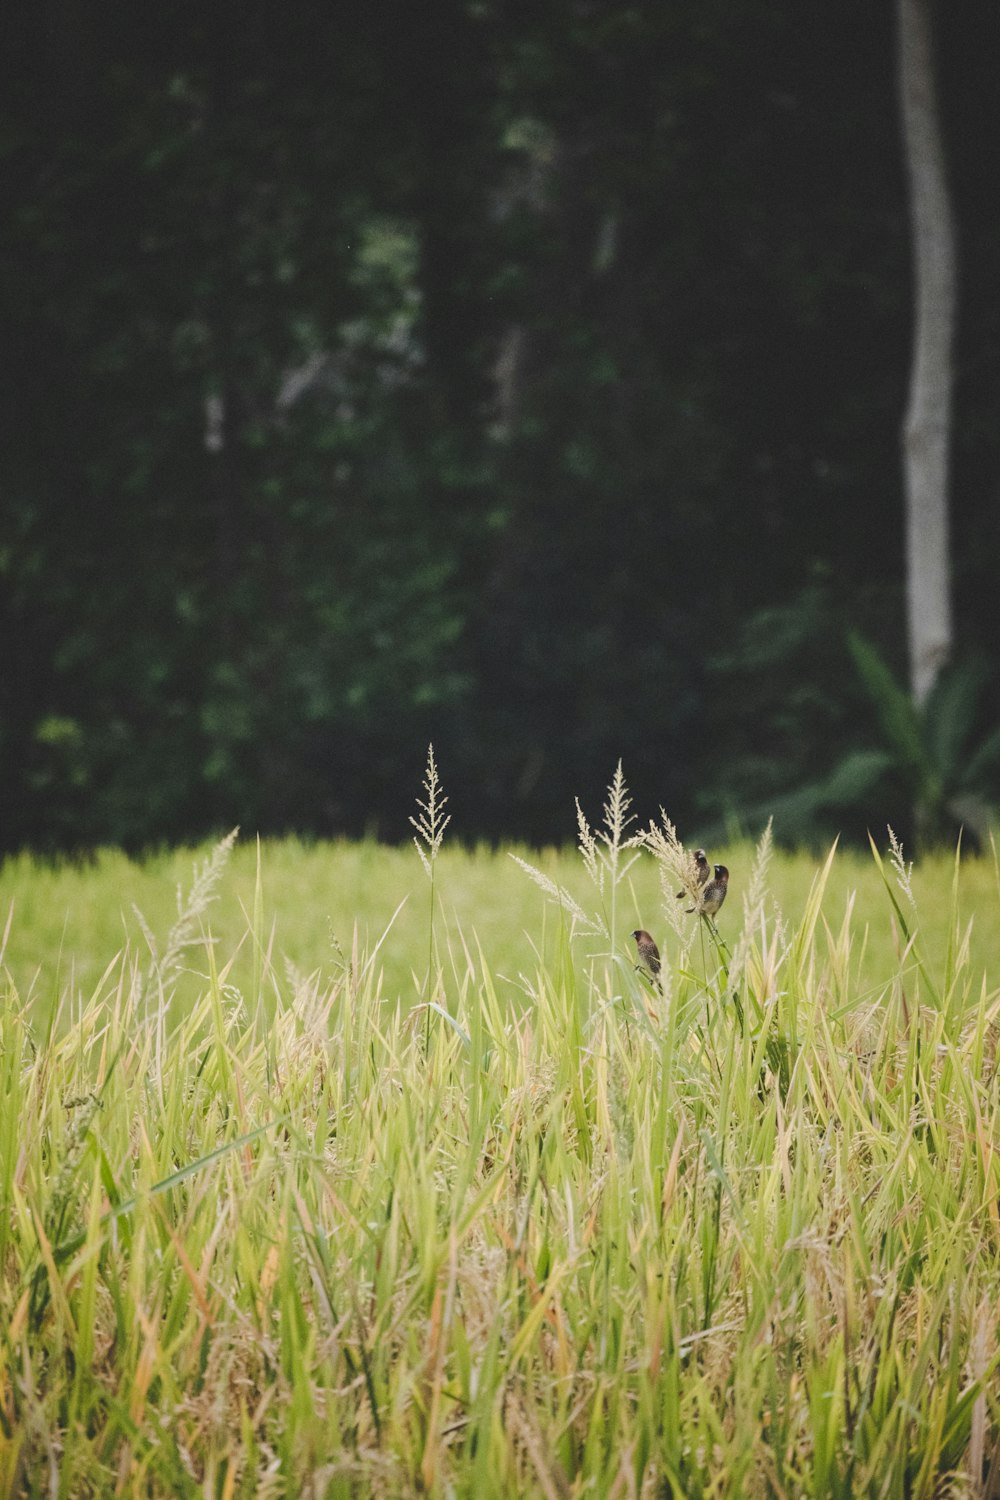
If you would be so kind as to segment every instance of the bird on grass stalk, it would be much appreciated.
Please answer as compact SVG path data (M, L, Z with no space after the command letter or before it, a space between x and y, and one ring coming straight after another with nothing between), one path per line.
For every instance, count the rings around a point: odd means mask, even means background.
M636 944L639 963L638 967L645 970L651 977L656 985L660 984L659 978L661 966L660 954L656 943L650 933L642 929L638 929L631 932Z
M700 848L694 851L695 875L697 886L702 887L708 882L711 872L711 868L704 849ZM676 893L677 899L682 899L691 895L691 890L685 888Z
M704 886L697 906L688 909L689 914L697 911L708 918L714 918L725 901L728 889L729 873L727 867L715 863L713 878Z

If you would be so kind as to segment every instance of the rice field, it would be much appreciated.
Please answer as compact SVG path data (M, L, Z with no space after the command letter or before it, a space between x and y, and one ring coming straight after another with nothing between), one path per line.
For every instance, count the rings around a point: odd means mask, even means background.
M731 868L730 894L715 926L674 896L690 877L689 855L662 819L641 840L620 776L572 850L467 850L449 840L440 786L429 776L414 847L237 842L132 861L108 851L84 866L9 859L0 871L0 1494L15 1496L776 1496L984 1496L1000 1494L1000 1132L996 1070L1000 1014L1000 892L995 861L936 856L910 871L887 837L872 855L784 856L763 843L708 852ZM631 930L640 925L655 933L664 960L659 985L635 966Z

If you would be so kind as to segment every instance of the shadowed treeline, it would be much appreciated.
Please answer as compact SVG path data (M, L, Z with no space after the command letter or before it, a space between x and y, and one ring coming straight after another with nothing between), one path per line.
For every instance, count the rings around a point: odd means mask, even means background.
M936 755L952 757L947 807L1000 707L991 673L972 669L926 734L927 774L888 732L847 644L848 626L874 642L898 678L904 663L899 437L911 336L907 231L889 17L853 0L837 8L775 0L696 4L439 3L429 8L172 4L152 17L114 0L86 18L66 0L43 0L0 19L4 113L0 181L9 210L0 229L0 630L0 848L136 847L228 828L401 836L426 741L435 739L466 836L565 838L567 786L593 799L619 755L644 806L666 802L686 831L735 832L792 790L775 825L778 837L862 836L888 818L909 837L916 778L936 787ZM958 656L988 660L1000 645L991 594L997 556L998 249L993 228L998 132L987 65L997 15L980 2L939 17L939 77L962 256L953 514ZM975 793L997 774L987 755Z

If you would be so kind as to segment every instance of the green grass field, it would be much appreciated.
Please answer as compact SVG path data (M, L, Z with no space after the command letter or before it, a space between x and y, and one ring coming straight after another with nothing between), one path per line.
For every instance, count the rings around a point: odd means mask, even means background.
M413 848L283 842L167 853L137 864L109 852L84 867L9 860L0 871L0 924L6 921L0 1023L0 1495L167 1496L977 1496L1000 1494L1000 1137L995 1054L1000 1027L1000 889L994 860L932 859L913 870L911 904L890 861L833 852L829 862L741 848L709 851L733 872L717 932L672 896L685 865L668 829L646 849L625 849L622 799L610 796L607 839L531 856L549 891L504 853L424 843L426 869ZM630 930L650 927L664 952L662 991L634 969Z

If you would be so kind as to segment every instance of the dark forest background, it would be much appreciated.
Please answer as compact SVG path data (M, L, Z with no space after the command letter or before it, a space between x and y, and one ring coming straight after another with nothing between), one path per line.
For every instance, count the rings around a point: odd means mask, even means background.
M664 804L686 837L755 824L772 807L787 840L911 824L912 777L847 634L860 631L901 684L906 676L900 435L912 336L911 273L891 8L854 0L516 0L208 5L43 0L5 7L0 23L0 621L0 848L137 847L226 828L403 836L431 738L461 836L573 837L572 795L595 805L620 755L642 815ZM951 508L957 660L969 670L939 711L938 738L985 746L979 791L993 789L1000 525L1000 310L998 6L985 0L939 8L936 61L961 261Z

